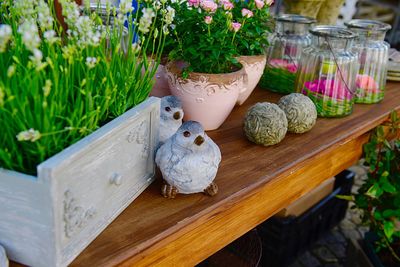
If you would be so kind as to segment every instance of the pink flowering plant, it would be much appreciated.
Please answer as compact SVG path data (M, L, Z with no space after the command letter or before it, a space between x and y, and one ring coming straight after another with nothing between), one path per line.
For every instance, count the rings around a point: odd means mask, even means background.
M61 27L57 21L54 8L54 0L2 0L0 4L0 85L0 168L11 169L30 174L36 173L36 166L43 161L77 141L146 99L152 87L153 77L156 71L168 30L173 22L174 12L168 5L166 0L154 1L137 1L140 8L134 9L131 0L119 0L119 6L106 5L101 18L99 12L90 8L90 1L84 1L85 5L81 7L72 0L59 0L67 28Z
M267 38L270 31L269 25L270 17L270 7L274 1L272 0L234 0L230 1L226 0L219 0L223 3L233 3L232 11L233 15L241 25L241 31L237 33L237 37L235 40L235 45L238 55L260 55L265 53L265 49L268 45L268 41Z
M237 47L237 39L241 37L242 26L244 19L243 15L237 16L234 15L233 10L239 3L228 1L196 0L189 0L187 1L179 1L174 6L176 12L175 29L169 41L169 47L172 47L169 57L173 60L184 61L189 65L184 71L183 75L187 77L189 72L215 73L215 74L232 72L240 68L240 65L235 57L239 54Z

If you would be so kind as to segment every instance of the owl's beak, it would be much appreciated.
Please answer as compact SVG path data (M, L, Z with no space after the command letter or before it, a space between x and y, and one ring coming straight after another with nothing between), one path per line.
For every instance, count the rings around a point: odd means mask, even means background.
M203 144L205 140L202 136L197 136L194 142L195 144L199 146Z
M181 117L181 113L179 112L175 112L173 116L173 117L175 120L179 120Z

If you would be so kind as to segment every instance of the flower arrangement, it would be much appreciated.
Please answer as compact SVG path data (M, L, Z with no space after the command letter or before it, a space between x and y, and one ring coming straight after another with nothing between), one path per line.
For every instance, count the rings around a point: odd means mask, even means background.
M354 198L349 197L349 200L354 200L355 207L362 211L362 221L370 227L370 231L376 235L376 240L374 248L385 266L398 266L400 263L400 121L396 112L394 110L391 115L391 119L377 128L371 136L370 141L364 145L365 163L369 167L368 176L365 182L354 196Z
M384 88L379 88L379 86L375 79L369 75L365 74L358 74L356 80L356 89L357 87L355 103L359 103L372 104L381 101L384 97Z
M2 67L0 74L0 117L2 132L0 136L0 167L34 174L39 163L67 147L146 99L152 86L154 74L161 55L165 38L165 29L171 25L173 12L168 7L165 1L137 1L140 8L134 11L131 0L121 0L118 8L107 5L107 16L102 20L96 12L91 12L88 0L82 9L73 0L59 0L67 28L63 28L56 20L53 0L13 0L5 0L0 3L0 63ZM156 24L157 18L161 23Z
M343 116L352 112L354 100L352 93L348 90L345 84L338 79L333 78L329 79L325 78L321 78L313 81L308 81L304 83L304 86L301 92L312 100L316 106L317 110L319 116L326 117L336 117Z
M263 1L259 0L255 1L234 1L222 0L218 1L206 0L189 0L175 3L174 7L177 13L175 22L176 26L169 44L172 48L170 54L171 60L183 61L189 64L186 70L183 74L187 76L189 72L197 72L218 74L231 72L240 67L239 66L236 56L243 54L249 55L256 54L262 54L267 41L265 35L267 27L264 23L268 20L268 7L272 0Z

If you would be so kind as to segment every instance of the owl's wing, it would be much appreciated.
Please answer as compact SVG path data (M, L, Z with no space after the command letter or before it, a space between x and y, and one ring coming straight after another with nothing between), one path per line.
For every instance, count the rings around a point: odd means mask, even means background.
M161 170L167 165L170 160L171 152L171 143L169 139L166 143L165 143L157 150L156 155L155 161L157 165Z
M213 164L214 164L218 167L221 161L221 152L219 148L215 142L210 138L207 135L207 142L209 143L212 153L211 151L212 156L211 156Z
M203 161L202 159L204 166L204 171L206 171L207 177L210 183L213 181L217 173L219 165L221 161L221 153L219 147L214 143L212 139L210 139L207 135L206 141L209 145L207 150L203 155Z

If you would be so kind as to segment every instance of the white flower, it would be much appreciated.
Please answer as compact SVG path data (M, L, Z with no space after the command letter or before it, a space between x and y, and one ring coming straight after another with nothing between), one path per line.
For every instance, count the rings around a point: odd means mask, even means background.
M45 97L47 97L50 93L52 85L52 84L51 80L46 80L44 87L42 89Z
M97 58L93 57L87 57L86 60L86 65L87 65L89 69L91 69L95 67L97 63Z
M12 30L11 26L10 26L6 24L0 24L0 53L2 53L6 51L7 45L10 40L12 36Z
M38 28L35 22L31 20L25 20L20 26L18 30L18 33L20 33L22 38L22 40L27 49L31 51L32 52L39 47L41 40L38 32Z
M174 20L175 14L175 9L169 6L166 8L166 12L163 19L164 19L164 22L168 25L172 24Z
M58 41L59 39L60 38L56 37L56 32L53 30L48 30L43 33L43 36L48 43L52 44Z
M65 22L69 25L67 26L73 27L76 23L77 22L79 17L80 17L79 6L74 2L76 1L66 0L59 0L60 3L62 7L62 13L65 18Z
M38 19L39 25L42 31L45 31L53 28L53 18L51 14L50 9L47 3L43 0L39 0L38 7L37 5Z
M134 54L138 53L140 51L141 47L139 43L137 42L133 44L132 44L131 48L133 53Z
M162 28L164 35L168 35L170 33L168 25L163 25L163 28Z
M37 14L37 10L34 8L37 6L38 2L37 0L14 0L13 6L16 13L21 16L22 19L25 20L36 19Z
M162 5L161 6L161 2L158 0L154 1L153 2L153 8L156 10L160 10Z
M95 28L94 22L87 16L80 16L73 27L67 31L67 34L76 39L78 45L83 47L90 46L98 46L100 42L101 38L101 32L96 29Z
M63 58L67 60L69 64L72 64L76 55L77 51L77 50L76 46L72 45L67 45L62 48L62 52Z
M29 141L34 142L40 139L41 137L41 133L38 131L31 128L31 129L24 131L20 132L16 137L18 141Z
M131 0L120 0L119 7L119 9L120 13L125 14L133 11L132 2Z
M15 74L16 69L16 65L15 64L11 64L13 65L10 65L7 71L7 77L10 78Z
M35 49L32 51L32 55L29 58L31 61L35 66L37 70L39 70L46 66L47 64L42 62L43 57L43 53L39 49Z
M143 14L139 22L139 31L143 33L148 33L152 24L152 21L155 16L155 14L152 8L143 8L142 13L143 11Z

